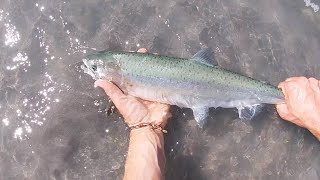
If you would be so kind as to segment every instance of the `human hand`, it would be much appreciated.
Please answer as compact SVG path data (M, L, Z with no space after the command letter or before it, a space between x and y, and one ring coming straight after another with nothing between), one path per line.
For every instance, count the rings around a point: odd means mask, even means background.
M145 124L158 125L163 128L166 126L167 120L171 117L171 113L169 111L169 105L160 103L143 100L129 95L125 95L116 85L111 82L103 80L97 80L95 83L96 86L103 88L106 93L110 98L113 102L123 117L125 122L130 126L135 126L141 124ZM147 49L142 48L137 51L141 53L147 53Z
M304 77L292 77L283 82L279 83L279 88L281 88L284 94L285 98L285 104L277 104L277 110L280 116L280 117L297 125L308 129L312 131L315 126L320 124L320 82L312 77L308 79Z

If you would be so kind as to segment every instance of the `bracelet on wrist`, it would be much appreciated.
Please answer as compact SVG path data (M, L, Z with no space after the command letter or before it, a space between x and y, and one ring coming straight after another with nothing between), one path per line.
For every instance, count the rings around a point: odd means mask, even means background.
M167 133L167 130L164 129L159 125L148 123L140 123L142 124L134 125L129 125L129 127L131 130L138 129L146 127L151 127L151 129L163 132L163 133Z

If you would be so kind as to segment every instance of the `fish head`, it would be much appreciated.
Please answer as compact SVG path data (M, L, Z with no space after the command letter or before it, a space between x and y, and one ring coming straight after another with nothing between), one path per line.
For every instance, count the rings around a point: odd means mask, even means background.
M118 74L119 66L117 62L113 57L112 54L104 53L95 53L97 54L92 54L87 56L83 59L83 63L84 63L81 67L84 71L86 73L93 77L95 80L100 79L108 80L112 80L114 75Z

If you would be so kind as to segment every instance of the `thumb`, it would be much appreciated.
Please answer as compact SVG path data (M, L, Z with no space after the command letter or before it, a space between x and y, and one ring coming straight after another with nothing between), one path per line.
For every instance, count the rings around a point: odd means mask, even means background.
M95 85L101 87L110 98L117 107L121 104L124 99L126 99L126 95L124 94L123 93L116 85L111 82L103 80L97 80L95 83Z
M314 93L314 95L317 101L319 101L320 99L320 81L314 78L309 78L309 82L310 86Z
M291 113L290 113L286 104L277 104L276 107L278 113L281 118L286 120L288 121L290 121L297 118Z

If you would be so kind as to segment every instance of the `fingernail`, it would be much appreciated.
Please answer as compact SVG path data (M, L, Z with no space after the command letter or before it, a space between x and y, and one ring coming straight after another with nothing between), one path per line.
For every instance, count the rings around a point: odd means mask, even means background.
M142 53L146 53L147 51L147 49L145 48L141 48L136 52Z
M97 83L100 81L101 81L103 80L99 79L94 82L94 86L95 88L99 87Z

